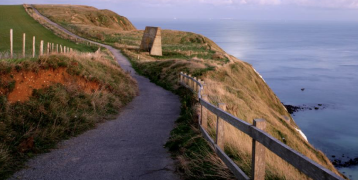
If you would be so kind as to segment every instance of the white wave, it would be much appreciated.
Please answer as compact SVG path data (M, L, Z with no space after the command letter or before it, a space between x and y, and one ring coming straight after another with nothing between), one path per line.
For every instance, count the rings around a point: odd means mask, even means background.
M266 83L266 82L262 76L257 72L255 68L252 69L260 76L262 80Z
M298 131L303 138L308 142L308 140L305 134L299 129L295 128L296 130L297 131Z

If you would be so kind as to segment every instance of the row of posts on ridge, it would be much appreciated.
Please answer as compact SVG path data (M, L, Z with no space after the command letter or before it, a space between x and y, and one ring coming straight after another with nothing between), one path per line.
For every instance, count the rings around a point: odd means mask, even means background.
M73 52L73 50L72 48L53 43L47 42L47 45L46 54L55 53L66 53ZM14 57L13 46L13 29L10 29L10 58L12 58ZM27 34L23 33L22 53L22 57L25 58L26 52L26 46L25 48L26 40L26 35ZM45 53L44 50L44 41L42 40L40 41L39 52L39 56L41 56ZM36 47L35 40L35 36L33 36L32 51L32 57L34 58L36 54Z

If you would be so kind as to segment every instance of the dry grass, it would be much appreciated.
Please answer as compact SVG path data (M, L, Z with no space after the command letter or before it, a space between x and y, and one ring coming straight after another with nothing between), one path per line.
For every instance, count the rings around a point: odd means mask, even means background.
M106 28L95 27L90 24L78 25L73 24L66 27L77 33L108 44L114 45L119 48L124 48L122 52L132 60L134 66L143 74L147 76L154 82L170 90L176 91L182 89L176 83L180 71L186 72L205 80L207 85L206 92L213 104L226 103L228 112L251 124L255 118L263 118L267 120L267 132L289 146L336 173L340 174L323 153L317 150L308 142L304 140L296 130L297 126L278 98L249 64L241 61L232 56L227 54L211 40L201 35L185 32L166 30L162 30L163 57L152 57L146 52L137 51L143 31L117 31ZM181 120L173 133L170 147L176 147L175 143L179 144L180 148L172 150L180 162L180 166L189 177L205 179L205 163L206 159L212 162L209 169L213 167L218 172L227 171L226 167L209 156L200 156L201 152L206 152L197 137L199 133L195 127L195 120L188 120L189 122L182 124ZM250 175L251 157L251 138L226 124L225 129L225 150L246 173ZM266 154L267 164L266 179L308 179L303 175L271 152ZM196 112L189 108L185 109L189 102L185 101L182 104L187 119L191 119ZM215 116L209 116L210 120L209 131L211 135L215 135ZM45 13L45 15L59 21L60 17ZM195 144L194 149L186 144ZM284 120L284 116L289 117L289 121ZM95 37L96 32L103 36ZM96 28L90 33L90 27ZM216 59L218 55L225 58ZM181 94L182 98L188 96ZM210 174L207 179L212 178ZM38 8L47 8L43 6ZM194 164L199 164L199 167Z
M212 104L225 103L227 106L227 111L237 117L247 122L252 124L254 118L264 118L267 122L266 132L301 153L336 173L340 174L322 152L317 150L296 131L297 126L291 118L289 122L284 120L283 116L291 117L277 97L250 65L239 60L235 60L234 62L223 66L204 61L205 62L185 60L163 61L149 61L135 60L135 54L128 50L122 51L130 58L134 58L135 62L144 75L149 76L151 80L169 89L176 89L180 87L175 84L178 77L178 73L181 71L192 74L204 80L206 85L205 93L209 95L209 99ZM237 130L229 124L225 124L225 152L250 176L251 162L252 139L245 134ZM308 179L307 177L271 152L266 153L266 178L271 179ZM216 117L209 112L209 127L208 131L214 138L216 127ZM182 166L185 167L188 162L182 162ZM168 86L167 83L172 83L172 86Z
M128 73L124 72L114 60L108 52L98 52L96 53L77 53L44 55L39 58L25 59L0 60L0 139L3 139L0 143L0 179L6 178L13 172L22 167L24 161L38 153L44 152L54 147L57 142L65 138L76 135L95 126L99 122L115 117L120 109L137 95L138 91L136 83ZM39 73L43 70L52 70L65 67L67 74L71 74L72 78L65 78L71 83L55 83L40 89L33 89L31 97L27 101L21 102L10 103L7 97L16 87L16 81L12 80L14 74L18 73L27 72ZM100 86L97 90L89 92L84 90L78 80L89 82L95 82Z
M23 6L28 15L30 15L30 16L44 27L48 29L57 36L62 38L63 39L69 40L76 43L76 44L80 44L85 47L87 47L86 51L94 52L97 47L98 46L91 46L91 47L85 42L84 42L81 40L71 36L59 29L55 26L49 23L41 16L40 16L34 12L34 10L28 5L24 4ZM84 45L85 44L87 45Z
M338 172L327 158L322 152L317 150L310 144L302 138L302 137L294 128L298 128L292 118L289 122L284 120L283 116L291 117L282 105L276 96L250 65L238 60L234 63L220 68L214 72L210 72L202 77L207 85L204 93L209 94L209 100L214 104L223 103L227 104L227 111L237 117L251 124L253 123L253 119L260 118L264 118L267 122L267 126L266 131L273 136L294 149L327 168L338 174ZM251 157L252 139L245 134L237 130L229 124L225 123L225 133L226 147L230 153L236 152L239 156L236 162L249 174ZM267 170L270 176L289 179L305 179L307 178L292 167L287 165L282 159L270 152L266 154ZM210 115L210 132L214 132L216 128L216 116Z
M110 29L123 30L127 31L130 30L135 30L135 28L129 20L125 17L119 15L109 10L99 10L93 7L88 6L70 5L35 5L35 8L39 9L40 13L49 15L50 19L58 21L62 24L78 24L102 27Z

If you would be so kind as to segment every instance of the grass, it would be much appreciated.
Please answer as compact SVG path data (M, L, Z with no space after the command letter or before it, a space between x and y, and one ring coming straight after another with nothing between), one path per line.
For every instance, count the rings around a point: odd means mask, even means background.
M10 29L13 29L14 49L14 54L22 54L22 49L23 33L26 33L26 52L31 55L32 51L32 39L34 35L36 38L36 54L40 54L39 53L40 40L44 40L45 47L48 41L49 42L58 44L62 44L64 46L71 47L79 51L94 52L92 51L96 50L91 47L81 44L77 44L68 40L63 39L57 36L49 30L45 28L31 17L27 13L22 5L1 5L0 8L0 45L0 52L10 52Z
M214 174L207 173L205 163L198 163L210 159L209 157L200 155L200 152L210 152L210 149L203 148L199 141L195 146L199 146L200 150L192 149L187 143L197 139L200 133L196 127L197 122L195 114L200 110L194 105L195 101L189 101L186 96L194 96L188 91L186 93L180 93L182 88L176 84L178 73L181 71L198 76L205 81L206 87L205 93L209 95L209 99L214 105L223 102L227 104L227 111L239 118L251 123L256 118L263 118L267 120L267 127L266 131L274 137L329 169L339 174L324 154L316 149L302 138L296 130L297 126L292 120L288 123L282 120L281 116L286 116L290 117L275 95L249 64L239 61L223 66L215 66L215 64L209 64L204 65L198 62L185 61L181 60L161 61L140 61L136 60L135 56L131 56L131 51L127 50L122 51L132 60L132 64L144 75L148 77L157 84L167 89L177 93L182 97L182 105L184 109L182 112L182 116L177 123L177 128L172 131L172 136L168 144L169 148L180 163L179 168L188 179L198 178L210 178ZM238 165L246 174L250 176L251 168L251 138L227 124L225 126L225 151ZM267 152L266 157L266 179L308 179L307 177L271 152ZM213 114L209 113L209 129L206 130L213 136L215 136L216 122L216 118ZM216 169L220 167L223 171L225 166L219 163L210 166L219 172L223 172ZM196 172L198 167L190 163L200 164L200 169L203 174ZM209 175L202 177L204 173ZM192 153L192 157L187 155Z
M146 52L142 52L138 50L143 31L134 30L130 31L115 30L98 26L90 28L86 25L71 23L69 29L83 36L121 48L123 53L131 60L134 68L157 84L180 95L182 99L182 115L177 124L177 128L173 130L170 140L167 144L173 155L179 161L178 166L186 179L214 179L221 177L229 180L232 176L225 167L210 150L197 129L196 114L199 110L188 91L183 90L176 82L180 71L197 76L205 81L206 87L205 93L209 95L209 101L214 104L225 103L229 113L249 123L256 118L264 118L267 122L267 132L294 149L336 173L341 175L334 167L327 157L302 138L295 128L299 128L291 118L289 122L282 120L284 116L291 117L282 105L280 101L274 93L255 71L251 65L241 61L232 56L227 54L211 40L201 35L187 32L167 30L162 30L163 57L153 57ZM249 176L251 169L251 138L227 124L225 124L225 151ZM269 151L266 155L266 179L308 179L307 177ZM211 135L215 135L216 117L209 113L209 131ZM53 21L58 20L62 17L52 15ZM44 9L49 6L44 5L37 8ZM49 18L52 14L43 13Z
M46 152L50 149L55 147L55 144L61 140L77 135L93 127L98 123L116 116L121 107L131 101L138 91L135 81L116 64L105 58L109 55L105 53L92 53L77 54L73 53L71 54L61 55L55 54L38 58L10 60L0 60L0 128L0 179L5 179L14 172L23 167L23 163L28 159L39 153ZM38 89L33 89L29 100L22 102L9 102L7 97L11 92L15 91L16 82L13 78L19 73L25 74L31 72L39 75L44 71L54 71L61 68L66 70L64 72L70 76L62 83L53 83L49 86ZM79 82L92 82L99 85L97 90L88 92L84 88Z
M65 27L74 33L86 38L94 40L107 41L116 41L121 38L113 35L115 32L137 30L128 19L113 12L108 10L99 10L93 7L86 6L64 5L35 5L34 7L38 9L40 13L46 16L53 21Z
M136 30L134 26L127 19L112 12L107 12L86 6L62 5L58 6L46 5L35 5L35 7L44 15L55 22L63 26L70 31L83 37L96 41L108 44L118 48L132 48L134 49L139 47L143 34L143 30ZM162 30L163 57L153 57L146 53L133 52L145 59L158 59L162 60L175 59L197 59L217 61L223 64L229 63L228 57L224 56L224 51L212 41L204 36L193 33L168 30ZM110 18L113 17L122 18L124 23L119 25ZM107 17L109 23L101 23L100 21L101 17ZM221 54L221 58L213 58L214 54Z
M132 61L133 68L140 74L148 77L153 82L179 95L181 102L181 111L180 116L176 121L176 127L171 132L171 137L165 146L172 154L173 158L176 158L180 163L178 167L179 172L184 179L214 180L227 179L235 179L231 172L215 154L205 140L200 136L200 132L197 126L197 119L196 108L197 100L191 93L191 91L185 88L181 87L174 83L169 83L163 79L161 72L163 68L172 67L176 67L174 74L178 72L178 68L182 70L186 68L185 63L178 64L173 61L167 61L159 63L147 62L149 63L142 64L135 61Z

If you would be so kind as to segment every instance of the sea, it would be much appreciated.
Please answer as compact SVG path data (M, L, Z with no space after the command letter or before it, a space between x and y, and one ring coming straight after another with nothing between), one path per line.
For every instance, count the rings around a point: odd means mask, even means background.
M230 19L130 19L138 29L143 29L147 26L158 26L164 29L187 31L204 35L212 40L228 53L243 61L250 63L263 77L267 83L284 104L311 107L305 110L294 113L293 117L296 123L307 137L309 142L322 151L332 160L338 159L344 162L358 157L358 22L308 21L247 21ZM358 180L358 165L344 168L337 169L351 179ZM314 107L318 107L317 111Z

